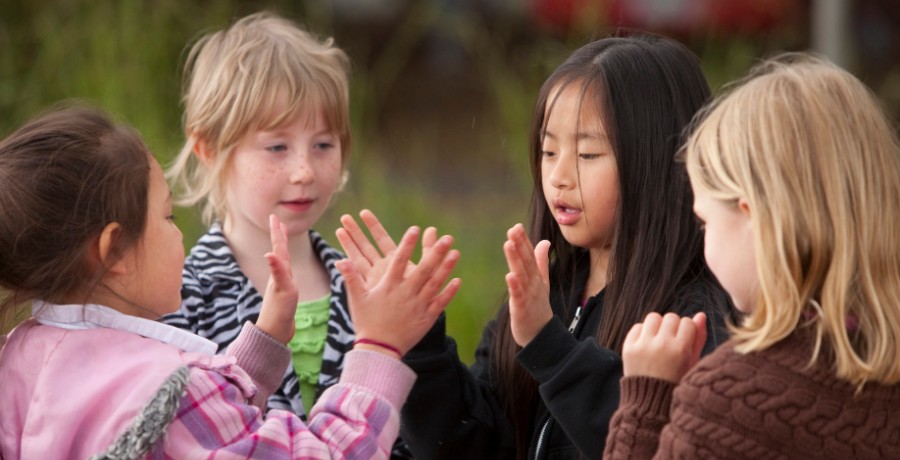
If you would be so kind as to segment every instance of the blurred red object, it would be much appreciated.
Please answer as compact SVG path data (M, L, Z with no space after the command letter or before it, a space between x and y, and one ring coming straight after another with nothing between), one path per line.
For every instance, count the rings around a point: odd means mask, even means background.
M608 26L633 28L683 34L706 33L714 32L718 34L749 33L767 31L796 21L802 9L808 7L808 2L801 0L531 0L531 13L536 24L564 33L574 27Z

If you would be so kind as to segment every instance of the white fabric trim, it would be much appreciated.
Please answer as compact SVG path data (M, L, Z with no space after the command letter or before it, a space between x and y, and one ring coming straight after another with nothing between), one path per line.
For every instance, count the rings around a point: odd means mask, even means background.
M105 306L94 304L76 304L62 305L36 300L32 302L32 316L41 324L72 330L79 330L95 328L107 328L120 330L137 334L144 337L155 339L174 346L184 351L202 353L212 355L216 353L217 346L214 342L189 332L160 322L124 314L114 309Z

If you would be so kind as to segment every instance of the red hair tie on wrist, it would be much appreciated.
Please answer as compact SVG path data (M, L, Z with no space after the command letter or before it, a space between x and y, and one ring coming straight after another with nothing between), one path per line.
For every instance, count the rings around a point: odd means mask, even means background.
M394 353L399 357L403 356L399 349L391 345L377 340L361 338L357 339L353 342L354 346L358 344L367 344L374 345L379 347L390 351Z

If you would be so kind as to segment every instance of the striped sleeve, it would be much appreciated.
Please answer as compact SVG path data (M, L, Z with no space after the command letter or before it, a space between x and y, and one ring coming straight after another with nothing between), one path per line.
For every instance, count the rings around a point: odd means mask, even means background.
M175 418L169 426L163 446L165 456L170 458L265 459L320 459L343 458L355 459L388 458L399 429L399 410L415 380L414 372L398 361L374 352L354 351L347 354L345 371L340 383L328 389L313 408L308 427L295 414L273 409L264 418L259 408L248 403L247 399L255 391L219 372L197 368L192 369L189 385Z

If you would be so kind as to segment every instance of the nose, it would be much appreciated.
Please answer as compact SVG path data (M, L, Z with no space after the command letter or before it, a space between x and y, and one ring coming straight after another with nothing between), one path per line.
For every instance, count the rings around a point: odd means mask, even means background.
M304 152L299 152L295 154L295 158L291 165L291 171L289 179L292 184L310 184L315 178L313 166L310 161L309 156Z
M577 184L577 165L575 159L578 155L559 154L555 161L550 166L550 182L553 187L559 189L571 189Z

